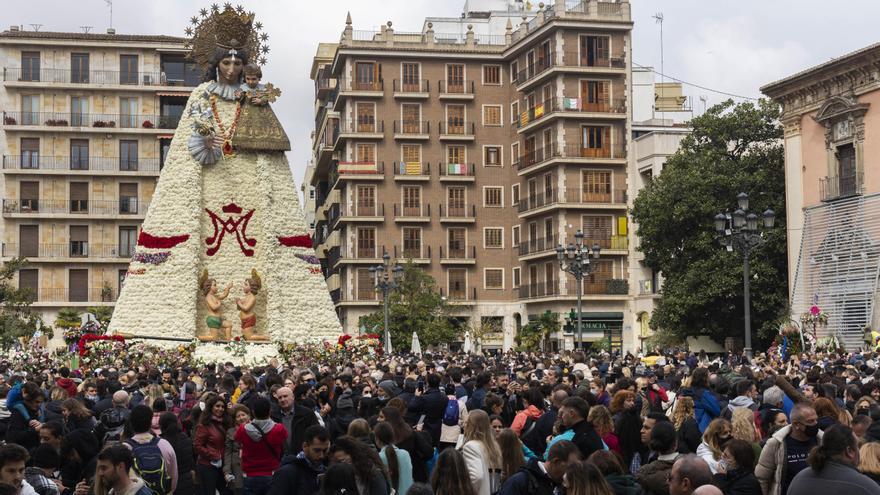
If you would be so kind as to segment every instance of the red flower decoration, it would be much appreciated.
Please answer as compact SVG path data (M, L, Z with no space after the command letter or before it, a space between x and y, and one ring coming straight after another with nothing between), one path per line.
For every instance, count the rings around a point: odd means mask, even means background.
M78 340L78 347L80 356L85 356L88 351L86 345L94 341L99 341L110 340L125 343L124 337L117 335L109 335L111 336L103 335L89 334L85 334Z
M811 305L810 311L811 315L816 316L820 313L820 309L818 306L814 305L812 307Z
M352 336L348 334L344 334L339 337L338 341L338 345L342 345L344 346L346 342L352 338Z

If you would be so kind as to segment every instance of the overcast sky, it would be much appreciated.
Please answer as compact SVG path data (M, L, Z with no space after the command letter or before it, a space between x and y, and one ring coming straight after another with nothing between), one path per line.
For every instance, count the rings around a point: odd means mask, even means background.
M661 11L664 17L664 73L701 86L750 97L760 97L759 86L875 42L880 5L877 0L740 0L736 2L717 0L632 0L634 26L633 39L633 62L660 70L660 30L652 16ZM294 147L289 157L298 186L309 158L310 134L313 128L313 84L308 74L318 42L338 42L347 11L351 12L355 29L372 30L389 20L400 31L419 31L426 16L459 16L465 0L246 0L238 3L255 12L269 36L270 55L263 82L273 82L285 92L275 106ZM80 31L80 26L93 26L93 32L106 30L111 20L106 0L29 0L25 9L4 9L2 24L20 24L29 30L32 23L40 23L45 31ZM113 24L119 34L159 34L182 35L189 18L211 2L204 0L117 0L113 1ZM687 85L684 92L693 97L697 111L702 107L698 97L707 96L709 105L727 97Z

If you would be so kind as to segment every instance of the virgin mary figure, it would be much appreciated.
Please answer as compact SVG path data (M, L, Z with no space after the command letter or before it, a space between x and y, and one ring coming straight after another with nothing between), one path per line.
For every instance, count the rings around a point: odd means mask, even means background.
M201 10L201 18L193 17L191 57L206 70L204 81L191 94L173 138L111 321L111 332L147 338L226 340L240 336L256 341L295 341L336 338L342 331L299 206L296 189L284 151L290 149L289 140L269 104L281 93L268 85L260 85L262 95L255 104L243 80L243 69L248 63L264 62L266 36L252 14L230 6ZM238 312L247 299L248 312ZM254 280L260 280L260 291L254 290Z

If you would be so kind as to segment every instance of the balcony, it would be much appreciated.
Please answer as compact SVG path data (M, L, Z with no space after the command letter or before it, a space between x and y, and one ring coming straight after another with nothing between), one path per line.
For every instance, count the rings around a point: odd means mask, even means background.
M521 113L515 124L519 133L538 126L535 122L549 121L551 117L600 119L616 119L625 120L627 115L626 100L622 98L609 99L605 101L591 102L578 98L564 97L566 98L552 98L539 103L534 107Z
M580 53L577 51L564 51L563 66L567 68L583 69L578 72L593 73L606 73L624 74L626 70L627 65L625 57L605 57L595 56L587 52Z
M849 175L824 177L819 179L820 193L820 198L822 202L827 202L863 194L863 174L858 173Z
M106 133L108 129L114 129L113 132L151 131L158 132L163 129L176 129L181 116L149 114L132 115L58 112L3 112L3 125L8 128L15 127L28 128L26 130L88 132L95 132Z
M56 305L51 303L84 303L83 306L95 305L97 303L114 303L118 296L116 291L108 287L102 288L41 288L34 291L35 301L35 305L40 306L51 306Z
M558 244L557 237L554 235L549 237L543 237L532 239L525 241L520 241L519 247L519 256L522 257L539 254L539 253L548 254L555 254L555 250Z
M375 265L382 264L382 254L386 251L384 246L368 246L364 247L352 246L347 246L343 248L335 247L330 249L328 253L328 265L331 269L337 264Z
M582 205L591 208L625 208L627 203L627 193L626 189L605 189L597 188L593 191L581 190L575 188L566 190L565 201L567 207L577 206Z
M65 244L47 244L23 245L12 243L3 243L2 248L2 257L22 257L29 258L32 262L36 258L52 261L67 261L71 258L85 258L91 260L102 259L117 263L128 263L134 251L134 246L124 246L121 252L118 245L103 244L93 245L88 242L78 241L71 241Z
M555 50L551 48L551 52L546 59L537 61L533 64L527 65L514 76L514 81L518 91L525 91L536 83L544 78L541 76L550 74L549 69L553 68L555 64Z
M384 167L384 162L336 162L331 167L328 173L328 181L331 185L331 189L337 187L341 181L380 181L384 179L385 172Z
M343 103L347 97L366 98L382 98L384 95L384 83L382 79L373 81L358 81L342 80L338 87L338 91L333 95L333 109L339 112L343 107Z
M385 218L385 205L381 204L348 206L341 208L338 204L334 204L330 210L330 214L334 213L334 206L337 210L337 218L340 222L357 223L384 222ZM334 219L329 219L330 224L335 226Z
M430 139L430 123L427 121L396 120L393 124L394 140L426 140Z
M356 122L349 121L342 124L340 131L335 142L335 148L339 150L345 139L373 140L380 140L384 138L384 121L381 120L377 121L370 119Z
M438 163L439 181L472 182L474 182L475 178L475 171L476 169L475 164Z
M453 122L455 121L445 122L439 122L439 139L442 141L474 141L475 137L475 124L472 122Z
M461 245L453 248L447 248L443 246L440 246L439 251L439 257L441 265L474 265L476 262L476 246L465 246Z
M466 305L473 304L477 299L477 291L475 286L469 291L465 289L447 290L441 286L440 291L441 298L446 298L447 302L454 305Z
M2 160L3 171L18 171L22 173L47 174L73 175L77 174L88 175L94 172L106 173L111 172L135 175L157 175L160 170L159 158L140 158L98 157L76 158L56 156L39 156L35 154L29 155L3 155Z
M447 223L474 223L476 215L476 208L474 204L469 205L449 206L439 204L440 222Z
M558 295L560 291L559 290L558 282L554 280L550 282L538 282L520 285L518 290L520 299L532 299Z
M393 97L397 99L426 99L430 97L430 89L429 80L425 79L417 81L402 81L395 79L393 82Z
M336 79L327 77L320 77L315 80L315 93L318 98L328 94L334 90L337 86Z
M582 287L582 295L587 297L592 296L603 296L596 299L619 299L628 297L629 285L627 279L605 278L594 278L590 281L589 277L584 279ZM521 285L519 289L519 299L558 298L572 299L576 298L577 292L576 282L570 278L567 282L566 291L561 291L557 280L548 283L539 282Z
M395 222L404 223L426 223L430 222L430 217L431 213L430 208L430 204L411 206L406 206L403 204L394 204L393 213Z
M440 100L473 100L475 96L475 86L474 81L459 81L451 84L444 80L440 80L438 83Z
M540 170L545 165L553 163L557 160L562 160L566 162L585 163L601 162L626 165L626 149L623 143L606 144L605 146L596 148L585 148L580 144L568 143L563 146L559 146L555 144L529 152L514 158L513 166L518 170L518 174L522 175Z
M626 251L628 248L628 237L623 235L612 235L605 237L585 237L583 242L585 246L589 246L598 245L602 250L602 254L606 254L610 251Z
M557 202L557 190L551 190L535 194L532 196L521 198L518 205L518 213L524 213L553 204Z
M19 215L25 216L62 215L85 216L108 216L115 217L121 215L144 215L148 209L149 203L141 202L136 198L128 198L121 201L93 200L71 200L27 199L18 200L4 199L2 203L4 217L11 217Z
M396 181L429 181L431 176L429 163L411 162L396 162L393 167L394 179Z
M14 85L31 86L29 83L69 85L88 85L92 87L109 86L123 86L127 89L152 89L157 86L164 87L181 87L191 90L201 82L193 79L185 80L168 79L163 72L146 72L102 70L86 71L58 68L44 68L35 70L3 67L3 81Z
M401 259L411 261L415 264L425 265L426 264L430 264L432 256L431 247L422 245L417 247L404 248L399 250L398 246L396 244L393 249L393 259Z

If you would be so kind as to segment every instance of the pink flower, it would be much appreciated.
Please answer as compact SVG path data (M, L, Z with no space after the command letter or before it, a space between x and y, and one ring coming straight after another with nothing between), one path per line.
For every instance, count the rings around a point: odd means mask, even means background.
M817 316L820 312L820 308L818 306L814 305L810 307L810 312L813 316Z

